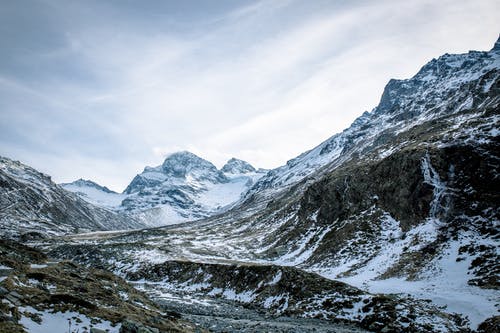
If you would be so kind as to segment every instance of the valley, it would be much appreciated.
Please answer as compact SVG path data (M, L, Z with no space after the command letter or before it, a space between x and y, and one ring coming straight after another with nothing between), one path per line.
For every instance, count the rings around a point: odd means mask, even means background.
M4 290L2 315L21 332L27 306L43 312L53 303L64 303L69 310L100 317L124 332L128 308L135 322L148 327L146 332L180 331L245 332L498 332L500 295L499 287L500 141L500 39L490 51L441 56L429 62L411 79L389 81L376 108L361 115L349 128L273 170L256 169L244 161L232 159L219 170L210 162L186 151L172 154L158 167L146 167L120 195L89 180L57 185L49 177L21 163L4 158L0 162L0 228L4 239L12 239L16 245L5 245L0 264L7 268L0 285ZM107 311L93 311L96 307L72 298L54 298L54 294L80 293L63 288L64 283L54 278L58 269L78 272L76 279L100 273L129 295L115 295L116 288L107 288L92 278L94 289L81 292ZM17 248L26 262L17 268L10 247ZM43 275L35 274L32 264L45 266L49 259L55 266L41 267ZM140 311L147 311L149 318L141 318ZM27 297L35 289L39 298ZM41 282L55 285L49 288Z

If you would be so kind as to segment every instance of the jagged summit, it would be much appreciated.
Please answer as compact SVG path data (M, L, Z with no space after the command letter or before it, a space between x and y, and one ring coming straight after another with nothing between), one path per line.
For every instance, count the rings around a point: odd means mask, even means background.
M498 53L500 43L498 40L490 52L480 51L472 51L462 54L445 54L425 64L416 75L409 79L391 79L385 88L379 104L375 109L375 113L394 114L399 114L396 120L407 120L420 115L425 111L429 110L431 105L435 105L433 113L444 112L454 112L459 105L443 103L453 91L462 90L466 93L467 84L476 80L489 71L497 71L500 60ZM484 78L490 82L494 82L490 78Z
M161 166L164 173L171 176L180 178L185 177L190 174L201 172L206 173L212 173L217 174L218 172L217 168L210 162L190 152L186 151L182 151L171 154L167 157Z
M70 186L81 187L88 187L97 189L106 193L117 193L104 186L100 185L95 182L81 178L77 180L69 183L65 183L59 184L64 187L66 187L65 188Z
M121 202L120 207L131 212L138 212L147 214L146 218L151 219L152 214L154 219L162 220L158 224L166 224L209 216L234 203L239 200L241 195L264 174L255 172L254 168L246 162L235 159L230 160L224 170L218 170L214 164L188 151L180 151L167 156L162 165L155 167L146 167L142 173L137 175L124 191L125 199ZM155 208L155 212L147 211ZM224 172L228 173L227 177Z
M233 157L233 158L229 159L226 163L222 168L221 171L225 173L236 174L243 174L252 172L256 172L256 170L251 164L247 162Z
M398 134L422 123L444 116L449 116L476 107L495 106L499 99L498 88L498 79L500 63L500 54L497 50L498 40L493 51L472 51L461 54L446 54L425 64L416 75L408 79L393 79L389 81L384 90L379 104L370 112L366 112L354 121L350 127L334 135L316 147L292 159L285 165L270 171L255 184L247 194L248 199L265 189L275 192L300 181L327 165L331 169L353 158L364 155L368 152L382 147Z
M500 51L500 33L499 36L493 47L491 51L498 51L496 52Z
M125 190L124 193L129 194L139 192L145 189L157 186L163 183L176 183L186 181L190 183L209 182L214 184L227 182L228 180L221 171L217 170L216 166L210 162L192 153L185 151L181 151L170 155L166 158L162 165L155 167L146 167L142 173L136 176Z

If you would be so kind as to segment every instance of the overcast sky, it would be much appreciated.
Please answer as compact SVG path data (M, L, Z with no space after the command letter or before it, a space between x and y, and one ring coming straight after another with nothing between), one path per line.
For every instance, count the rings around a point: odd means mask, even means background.
M345 128L364 111L376 106L386 82L391 78L410 78L429 60L442 54L491 49L500 31L500 0L339 1L292 1L280 0L258 1L136 1L6 0L0 3L0 155L19 160L49 174L58 182L67 182L81 177L94 180L119 192L147 165L159 165L167 154L180 150L189 150L221 167L230 156L245 159L257 167L275 168Z

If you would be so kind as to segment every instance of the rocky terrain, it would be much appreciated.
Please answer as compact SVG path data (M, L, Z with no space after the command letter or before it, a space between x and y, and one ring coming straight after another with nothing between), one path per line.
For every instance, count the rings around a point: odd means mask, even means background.
M90 204L72 193L65 190L53 182L49 176L19 162L0 157L0 235L12 237L37 238L62 234L104 230L117 230L135 228L142 228L146 225L132 217Z
M108 272L96 269L87 269L67 261L49 261L46 255L38 251L15 242L2 240L0 244L0 301L0 332L46 332L50 331L85 332L118 332L123 333L142 332L146 333L161 332L202 332L195 326L179 319L179 314L159 307L144 295L123 280Z
M164 207L176 207L176 214L186 213L185 219L194 221L157 228L65 235L29 241L56 260L68 260L88 269L104 269L128 281L160 304L173 308L187 319L213 331L267 332L272 331L293 332L292 327L300 327L300 331L381 332L499 332L499 204L500 40L491 51L453 55L446 54L428 63L411 79L389 81L378 106L360 116L350 127L278 168L262 174L240 161L232 160L221 170L192 154L183 152L168 157L162 166L146 169L134 179L125 192L128 197L120 205L143 212ZM225 189L243 174L248 180L224 206L214 199L219 185ZM167 201L155 207L158 198Z

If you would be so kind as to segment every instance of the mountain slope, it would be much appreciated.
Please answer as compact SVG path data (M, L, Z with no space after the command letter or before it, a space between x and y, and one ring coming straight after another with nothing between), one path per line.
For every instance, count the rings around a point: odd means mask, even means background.
M100 208L90 204L52 182L49 176L45 175L30 167L18 162L0 156L0 232L4 235L18 236L22 234L33 233L41 235L53 235L89 231L127 229L144 227L144 225L133 218L106 209Z
M122 201L126 198L126 196L115 192L90 180L79 179L75 181L70 183L63 183L59 185L66 190L75 193L79 196L86 201L98 206L109 208L114 208L120 205Z
M273 170L256 184L249 194L262 193L266 190L275 192L293 185L309 176L317 177L318 170L326 166L331 170L354 157L361 156L382 146L393 139L398 133L409 130L413 127L440 117L473 108L493 106L498 102L498 96L494 85L498 78L499 56L498 41L490 52L471 51L467 54L455 55L446 54L429 62L412 79L400 80L391 80L384 89L379 105L370 112L366 112L354 121L352 125L341 133L335 135L318 146L289 161L286 165ZM389 154L391 150L380 151L383 156ZM455 126L460 126L460 120ZM391 148L396 149L401 148L397 146Z

